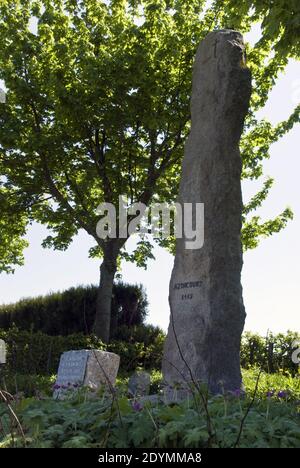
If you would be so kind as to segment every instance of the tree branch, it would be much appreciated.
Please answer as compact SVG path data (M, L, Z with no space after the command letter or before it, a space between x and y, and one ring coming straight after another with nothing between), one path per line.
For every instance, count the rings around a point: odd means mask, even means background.
M113 198L113 194L111 186L109 179L107 175L105 163L105 156L106 134L104 129L102 132L102 138L100 142L100 130L96 128L95 133L95 159L98 164L100 177L103 183L104 193L104 198L106 202L112 202Z
M77 221L78 225L94 238L99 245L102 245L101 240L97 237L96 233L96 229L93 228L87 223L78 215L64 196L58 188L51 174L48 164L47 158L44 153L39 152L39 154L45 179L48 186L51 194L65 209L75 221ZM41 136L41 127L37 111L34 102L31 100L29 104L32 110L34 118L35 126L35 131Z

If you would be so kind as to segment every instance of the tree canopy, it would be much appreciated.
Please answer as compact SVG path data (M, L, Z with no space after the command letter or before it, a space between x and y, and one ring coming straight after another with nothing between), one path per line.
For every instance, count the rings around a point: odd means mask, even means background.
M241 0L237 2L234 0L217 0L216 5L224 11L224 19L228 22L230 22L232 27L239 29L243 28L258 22L261 24L262 36L260 40L261 43L270 43L274 51L281 56L299 58L300 50L300 4L298 0Z

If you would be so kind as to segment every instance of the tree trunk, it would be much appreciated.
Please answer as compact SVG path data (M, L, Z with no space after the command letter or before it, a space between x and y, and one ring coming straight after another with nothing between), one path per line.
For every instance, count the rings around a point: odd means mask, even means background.
M95 321L93 328L94 333L105 343L109 343L110 333L111 310L113 283L117 267L117 260L119 249L114 243L105 248L104 253L103 261L100 268L100 282L97 296Z

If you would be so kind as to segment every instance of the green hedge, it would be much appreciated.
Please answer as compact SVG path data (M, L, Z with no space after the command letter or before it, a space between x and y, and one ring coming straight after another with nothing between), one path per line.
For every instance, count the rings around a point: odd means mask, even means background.
M40 331L49 335L62 335L64 336L76 333L91 334L96 308L97 286L90 286L80 286L76 288L71 288L63 292L58 292L33 298L26 298L21 300L14 304L4 305L0 306L0 328L7 330L14 324L21 330L36 331ZM112 302L112 307L111 336L114 336L119 326L124 324L129 326L142 324L148 312L148 303L146 293L142 285L133 285L120 282L114 284Z
M128 327L123 326L118 329L118 340L114 340L107 346L95 337L82 334L74 334L67 336L50 336L39 332L21 331L14 327L6 331L0 329L0 338L4 339L7 344L8 352L8 369L12 372L26 374L33 374L48 375L57 372L60 355L65 351L73 349L104 349L119 354L121 358L121 371L131 372L138 367L143 367L147 369L160 369L161 365L163 346L165 335L159 328L147 325ZM246 333L242 337L241 358L242 367L246 369L255 366L261 368L265 371L271 373L284 370L295 376L300 366L292 362L293 342L300 339L300 334L290 332L286 334L270 335L267 339L254 334Z
M289 371L293 376L297 373L300 365L292 362L292 353L295 348L292 344L296 341L300 342L300 333L288 331L288 333L270 334L266 337L261 337L260 335L247 332L243 334L241 349L241 366L246 369L255 366L260 368L269 373L274 373L282 370Z
M60 356L64 351L82 349L101 349L117 353L121 358L121 370L129 372L139 367L149 368L160 368L164 336L158 327L145 326L136 326L131 328L131 335L127 337L129 342L114 340L107 346L94 336L88 336L81 334L75 334L64 337L62 336L51 336L38 332L21 331L14 327L6 331L0 329L0 338L6 342L7 348L7 367L8 371L14 373L47 375L52 374L57 372ZM145 343L136 341L136 337L148 336L147 329L152 340L151 345L147 339Z
M258 385L257 399L252 399L257 380L256 372L252 372L251 384L246 380L246 396L233 395L215 396L208 399L207 405L203 405L203 398L196 391L193 398L179 404L167 405L163 402L153 404L137 401L133 402L128 399L125 393L118 393L119 397L113 403L105 397L96 399L86 398L84 392L72 398L60 401L49 398L38 398L18 399L11 403L14 411L24 430L27 448L97 448L144 448L198 449L209 447L224 448L238 447L243 448L300 448L299 414L297 410L297 403L291 394L281 397L283 387L277 387L275 395L271 397L266 395L266 389ZM6 405L0 403L0 448L12 448L24 446L24 440ZM299 395L298 379L293 379L294 395Z

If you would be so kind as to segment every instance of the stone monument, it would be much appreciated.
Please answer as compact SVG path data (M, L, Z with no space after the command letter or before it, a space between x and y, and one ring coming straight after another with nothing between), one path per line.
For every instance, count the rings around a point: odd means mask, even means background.
M141 396L145 396L149 394L150 388L151 383L150 374L144 371L137 371L129 378L128 387L128 391L129 395L134 397Z
M6 345L4 340L0 339L0 364L5 364L6 362Z
M169 300L171 313L167 339L165 344L162 369L167 392L175 382L185 384L193 381L206 383L212 393L235 390L241 388L240 355L240 343L245 317L240 277L242 265L241 226L242 202L240 179L242 166L239 148L239 142L248 108L251 91L251 74L246 66L244 42L241 34L232 30L220 30L209 34L199 45L194 64L191 109L191 131L185 147L178 203L204 203L204 246L199 249L186 248L186 238L177 239L175 261L170 283Z
M54 398L63 398L71 392L76 390L81 387L86 387L94 392L98 390L103 386L108 388L114 386L118 371L120 361L120 357L113 353L97 350L74 350L65 352L61 355L57 377L54 387Z

